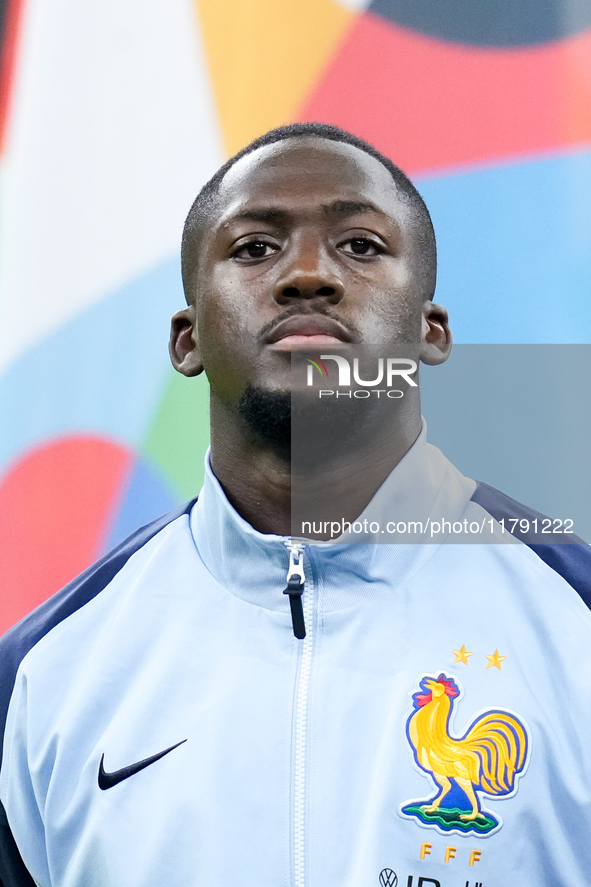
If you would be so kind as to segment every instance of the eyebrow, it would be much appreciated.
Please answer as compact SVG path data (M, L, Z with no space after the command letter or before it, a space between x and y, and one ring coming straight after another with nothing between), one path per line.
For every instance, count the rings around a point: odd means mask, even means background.
M325 214L329 216L340 217L345 217L361 213L372 212L378 213L384 215L383 210L379 209L376 205L370 202L364 201L337 200L328 205L323 205L322 209Z
M329 204L324 204L320 207L325 215L334 218L343 218L361 213L373 212L384 216L384 212L371 202L344 200L337 200ZM240 221L245 220L273 224L286 224L293 215L290 211L276 207L260 207L262 208L245 209L232 217L231 221Z
M240 221L244 220L262 222L266 222L272 224L279 224L284 223L289 219L291 214L283 209L270 207L255 209L246 209L238 213L229 219L229 221Z

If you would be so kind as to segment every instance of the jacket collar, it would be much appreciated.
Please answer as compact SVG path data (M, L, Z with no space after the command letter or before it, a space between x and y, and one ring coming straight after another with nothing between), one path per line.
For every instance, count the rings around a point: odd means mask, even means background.
M325 609L337 609L368 596L389 592L430 558L442 540L408 530L409 521L420 521L425 528L428 521L457 521L474 491L476 483L466 478L434 447L427 443L424 420L421 433L411 448L386 479L357 521L365 529L360 532L354 527L331 543L306 543L307 562L318 588L322 587ZM272 610L284 610L286 605L284 595L289 557L287 546L289 537L259 533L237 513L228 501L210 466L208 453L206 459L204 488L190 514L190 528L201 559L214 578L229 591L244 600Z

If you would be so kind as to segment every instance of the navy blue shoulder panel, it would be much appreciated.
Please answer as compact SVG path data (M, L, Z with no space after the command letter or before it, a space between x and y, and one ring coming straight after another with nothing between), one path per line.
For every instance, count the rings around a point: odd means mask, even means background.
M35 883L25 866L9 826L4 806L0 802L0 887L35 887Z
M505 529L526 544L551 568L565 579L580 596L586 605L591 609L591 547L580 538L573 534L561 536L542 532L543 528L552 528L552 522L547 516L524 505L484 483L479 482L471 500L482 506L497 521L504 519ZM529 521L528 531L523 532L520 525L521 520ZM516 518L517 522L511 531L512 523Z
M26 616L6 633L0 641L0 763L6 718L17 672L22 659L48 632L91 600L105 588L133 555L167 525L184 514L188 514L196 498L183 507L160 518L139 529L63 588Z

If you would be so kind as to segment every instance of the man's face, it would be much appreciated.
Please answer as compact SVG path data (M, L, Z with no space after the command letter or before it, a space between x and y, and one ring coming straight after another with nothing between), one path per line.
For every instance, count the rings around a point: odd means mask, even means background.
M286 392L290 386L290 353L292 346L315 350L348 342L359 344L416 344L421 343L422 299L417 280L413 211L399 195L391 176L380 162L353 146L314 137L286 140L256 151L237 162L224 179L211 226L202 236L198 272L195 276L196 334L199 354L215 396L227 403L237 403L247 388Z

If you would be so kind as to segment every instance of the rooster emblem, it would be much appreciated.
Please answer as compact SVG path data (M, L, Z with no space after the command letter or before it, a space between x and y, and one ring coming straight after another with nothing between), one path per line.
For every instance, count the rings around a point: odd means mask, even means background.
M438 786L438 793L428 800L406 802L399 810L403 816L416 818L424 825L430 825L444 832L455 831L485 835L501 827L501 821L483 808L478 793L499 797L511 795L516 789L517 776L525 769L529 753L528 733L524 725L512 712L492 709L478 716L463 735L457 738L450 735L450 720L456 698L460 695L460 689L453 679L442 673L436 678L425 676L420 683L421 692L413 694L414 710L407 721L407 736L419 768L429 774Z

